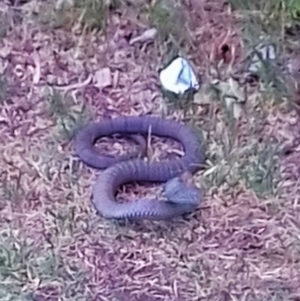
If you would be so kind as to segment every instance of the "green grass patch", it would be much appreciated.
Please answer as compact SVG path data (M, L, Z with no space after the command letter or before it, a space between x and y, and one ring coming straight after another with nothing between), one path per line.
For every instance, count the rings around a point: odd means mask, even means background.
M7 79L5 75L6 74L0 74L0 104L3 104L7 98L8 94L8 84Z
M227 107L225 104L225 99L228 95L218 92L213 86L201 87L207 93L211 108L216 107L216 105L219 109L217 114L215 110L208 112L206 117L200 116L198 108L200 106L194 100L195 97L191 94L187 94L180 96L166 98L170 109L181 110L187 123L188 123L196 129L203 140L203 147L206 157L206 162L203 173L201 187L206 190L215 189L222 187L229 187L233 188L237 185L241 185L253 191L260 197L265 197L277 195L277 186L280 179L278 160L281 150L280 146L277 141L268 137L261 137L261 133L264 128L264 121L268 113L267 108L264 109L263 98L258 94L251 98L251 103L240 105L241 115L245 122L245 128L242 134L239 128L239 124L233 112L233 106Z
M256 48L261 42L265 45L271 44L275 45L276 53L276 59L273 61L259 57L261 64L261 68L257 72L260 79L260 92L264 95L266 99L289 106L288 102L293 98L294 94L293 87L287 66L288 60L296 49L300 46L299 42L300 30L300 2L297 0L271 0L253 1L231 0L228 2L236 9L237 17L245 46L248 51L249 58L254 54L258 55Z
M160 48L164 50L162 52L163 60L166 62L171 60L175 56L179 54L184 48L184 44L189 44L188 22L188 18L182 5L181 1L175 0L159 0L154 2L154 5L149 6L146 10L150 24L156 28L158 32L158 36Z
M57 126L56 126L59 139L72 139L77 130L85 124L93 119L93 114L89 108L82 101L82 103L75 101L72 97L68 96L64 97L60 92L54 89L55 90L50 90L46 96L46 100L48 105L48 109L50 114L56 121Z
M46 27L54 28L61 27L68 27L73 26L76 24L81 24L86 29L90 30L105 31L107 24L110 12L117 11L122 11L122 9L126 8L126 1L122 0L76 0L72 1L64 0L60 0L41 8L41 10L37 17L39 23Z
M0 232L0 300L6 301L11 301L26 300L30 301L37 300L38 296L44 296L62 298L65 300L83 300L84 294L79 292L76 288L79 285L84 285L85 277L84 273L73 263L68 261L68 259L60 254L58 250L51 249L38 251L33 241L27 240L20 240L14 232L9 230L5 231Z

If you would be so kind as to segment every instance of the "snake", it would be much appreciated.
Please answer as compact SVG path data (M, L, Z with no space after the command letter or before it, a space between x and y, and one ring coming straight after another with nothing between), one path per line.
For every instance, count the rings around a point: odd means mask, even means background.
M89 167L101 170L98 174L92 190L91 201L98 214L107 219L150 220L165 220L188 213L196 210L202 198L202 192L192 180L193 174L199 170L204 160L202 145L202 140L194 129L174 120L148 115L142 116L121 116L114 118L105 118L101 121L88 123L78 130L74 139L75 151L80 160ZM150 134L164 138L171 138L181 143L184 149L184 154L180 157L158 161L146 160L136 154L145 152L145 138ZM119 202L116 198L117 192L120 186L132 182L141 182L164 183L163 192L165 200L142 198L125 202ZM133 139L140 147L139 151L121 156L100 155L94 144L102 137L110 136L115 134L120 134Z

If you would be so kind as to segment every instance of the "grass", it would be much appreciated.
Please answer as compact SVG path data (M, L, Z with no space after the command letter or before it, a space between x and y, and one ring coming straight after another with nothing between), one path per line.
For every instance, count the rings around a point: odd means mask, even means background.
M6 99L8 95L8 87L7 80L5 76L5 74L1 74L0 77L0 104L2 104Z
M168 45L167 49L170 51L175 51L179 52L182 47L182 43L186 41L187 36L185 30L187 23L187 17L184 13L183 8L180 1L172 1L161 0L157 1L154 1L154 5L150 6L148 10L149 20L152 25L157 28L159 34L160 42Z
M39 293L36 289L38 285L40 292L47 291L48 298L54 298L59 296L65 300L84 300L85 296L78 293L74 294L74 290L77 285L84 283L84 274L71 262L64 258L58 253L60 249L37 251L35 241L27 241L16 237L16 231L2 231L0 241L0 268L1 272L0 297L1 300L26 300L30 301L39 298Z
M259 141L258 133L263 129L263 124L255 123L246 128L245 133L247 138L243 137L243 143L241 139L239 125L235 118L231 110L221 105L222 101L216 94L212 94L211 101L217 103L222 109L222 118L219 117L220 114L209 116L212 120L212 126L206 133L206 139L205 143L207 146L206 154L207 158L207 167L202 179L202 187L208 190L213 188L224 186L234 187L242 183L261 197L274 196L277 192L276 187L280 179L278 171L278 159L281 149L279 143L268 138ZM185 109L184 118L189 121L195 126L201 127L201 119L197 117L197 107L192 108L194 104L191 99ZM247 112L243 111L243 117L249 119L253 118L263 120L266 116L266 112L257 113L255 106L248 108ZM182 99L177 103L181 104Z
M46 99L48 104L49 112L54 118L56 122L57 126L58 139L72 139L78 129L82 127L85 124L89 122L93 119L93 115L91 111L87 106L82 103L78 102L70 97L64 97L61 93L54 89L49 91Z
M92 0L87 0L85 1L75 1L75 9L82 23L86 26L91 29L104 30L106 27L107 19L109 12L110 8L115 6L121 1L116 1L110 0L106 1Z
M127 1L123 0L107 0L103 1L99 0L76 0L72 1L65 0L57 1L55 6L52 5L42 8L41 13L37 17L40 23L56 28L59 27L70 28L73 26L78 28L81 27L89 31L101 31L105 32L109 18L110 13L117 12L122 13L123 10L127 8ZM130 5L135 6L132 2Z
M253 104L247 111L248 118L265 118L270 105L283 104L286 109L291 110L293 103L294 91L289 79L277 64L281 63L279 55L284 57L284 53L288 38L285 34L285 28L295 26L298 21L299 9L296 1L247 1L231 0L230 2L233 7L239 10L242 37L249 56L256 53L260 58L263 67L258 71L259 83L258 94L252 98ZM247 143L240 148L237 134L239 130L233 114L223 107L225 119L217 121L212 132L213 140L206 143L211 146L207 153L209 167L203 180L203 185L208 188L221 186L225 184L233 187L242 181L246 186L261 196L277 195L277 186L280 180L280 176L278 172L278 161L280 153L280 146L278 142L266 140L260 143L256 134L260 129L255 125L247 134ZM275 62L263 59L254 48L262 41L258 38L264 34L264 42L275 44L278 56ZM192 100L183 96L180 100L175 100L177 108L185 110L184 116L196 122L195 117L197 110L191 108L194 104ZM225 103L221 93L212 93L210 88L210 101L216 100L220 103ZM216 141L217 128L223 128L220 139ZM255 112L258 106L264 113L259 116ZM175 103L173 98L170 103ZM213 120L218 120L215 115Z
M5 37L7 33L7 28L8 30L6 22L6 20L7 22L6 17L4 13L1 13L0 16L0 39L4 38Z
M299 25L299 5L298 1L290 0L279 0L271 1L267 0L261 1L251 1L229 0L233 7L241 11L241 30L245 45L248 49L250 54L256 52L255 47L261 42L260 38L263 37L264 42L275 44L277 51L277 56L275 64L267 60L261 59L262 67L258 74L260 76L262 85L261 92L265 94L267 99L271 98L278 102L286 102L294 96L290 91L293 89L286 73L278 66L286 64L286 60L290 55L298 46L297 38L298 34L296 29ZM289 31L294 31L295 36L288 34Z
M54 2L49 0L34 9L24 6L24 17L21 24L13 24L10 34L0 39L0 43L14 46L13 55L19 60L2 59L13 75L16 67L24 69L24 74L18 85L3 75L0 82L0 125L0 157L3 173L0 182L0 300L174 300L212 300L228 299L249 300L295 300L299 295L299 228L297 217L299 213L297 151L290 146L297 140L297 119L291 110L282 109L290 100L286 74L277 71L277 65L265 61L256 86L237 85L227 80L239 66L225 64L211 54L225 41L231 49L238 49L239 43L244 46L240 54L242 58L253 53L261 33L278 47L284 58L287 51L297 46L297 39L286 32L285 28L296 30L298 8L296 2L272 1L230 1L232 6L224 8L221 0L213 0L200 7L186 7L183 1L101 1L91 0L74 2L74 6L57 11ZM205 193L200 209L191 214L171 221L124 223L106 220L95 214L90 201L91 188L98 172L82 164L74 154L72 139L77 130L86 122L108 116L156 114L160 116L166 101L168 106L167 115L191 124L201 137L206 158L204 168L195 175L195 180ZM201 90L178 97L166 94L159 87L157 71L179 53L192 61L201 80ZM104 65L110 68L113 78L113 86L99 90L92 82L68 90L69 86L53 88L48 85L48 76L56 76L57 82L71 83L77 78L82 78L82 73L92 75ZM132 184L119 192L128 199L146 195L158 195L158 188ZM148 45L126 43L130 38L153 26L158 30L158 37ZM152 156L179 152L172 143L155 140ZM30 60L29 44L34 46L40 62L40 83L32 84L32 74L36 67ZM124 151L117 141L112 144L104 139L101 146L111 153ZM240 109L239 118L228 104L228 98ZM62 40L81 46L66 49ZM89 35L77 28L78 24L90 29ZM226 40L227 30L235 33L233 40ZM30 110L21 110L22 103L30 103ZM10 89L10 102L6 103L8 81ZM283 156L285 148L290 149L290 156ZM6 5L7 10L12 14L15 8Z

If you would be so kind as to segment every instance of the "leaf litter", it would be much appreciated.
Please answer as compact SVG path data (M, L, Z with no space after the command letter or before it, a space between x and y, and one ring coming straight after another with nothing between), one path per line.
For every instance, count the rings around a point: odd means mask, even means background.
M32 22L30 6L34 4L34 13L43 13L43 4L33 1L17 6L24 11L24 22L8 28L5 36L0 39L1 48L11 50L0 57L1 65L6 66L5 83L9 90L1 102L1 144L0 160L3 165L1 178L0 243L1 290L13 300L171 300L298 300L300 279L299 268L299 175L298 160L299 121L297 115L270 108L264 111L257 95L249 95L239 114L239 121L232 121L230 112L224 111L212 92L205 102L191 109L205 138L207 158L204 169L195 176L196 181L205 191L200 211L169 221L131 223L108 221L96 215L90 201L91 188L98 172L87 167L75 157L71 139L60 135L58 118L69 120L68 114L78 116L72 121L80 123L82 102L88 109L84 121L95 118L151 114L159 116L170 110L158 88L159 81L157 67L162 65L168 52L167 47L146 30L147 19L141 9L139 22L128 8L121 13L110 11L104 37L101 32L84 30L75 22L70 28L45 26ZM242 60L241 41L234 23L234 14L218 0L208 1L187 1L190 11L190 25L186 33L191 44L187 56L192 60L197 72L209 81L216 76L222 82L227 82L226 73ZM275 194L259 197L254 184L243 177L244 172L257 179L258 169L267 179L274 166L279 172L282 180L276 184ZM151 160L165 159L182 154L180 146L172 141L149 137ZM272 163L265 167L260 162L264 149L256 150L256 141L268 142L267 137L271 137L285 150L279 166ZM156 197L160 195L160 186L132 184L121 188L118 198L128 200L142 196ZM99 146L99 151L108 151L112 155L134 150L126 140L104 138ZM68 97L66 112L57 99L52 99L50 113L44 90L50 86L62 94L61 102ZM182 110L172 110L169 117L180 121L187 116ZM247 119L245 113L256 105L263 111ZM1 2L1 11L13 13L16 8ZM231 47L224 58L220 47L226 43ZM163 16L159 15L155 23L158 27ZM101 81L108 73L102 70L109 70L109 80ZM142 38L143 33L149 35L150 40ZM139 37L140 41L133 44L134 37ZM99 85L91 80L96 75ZM237 177L235 186L232 177Z

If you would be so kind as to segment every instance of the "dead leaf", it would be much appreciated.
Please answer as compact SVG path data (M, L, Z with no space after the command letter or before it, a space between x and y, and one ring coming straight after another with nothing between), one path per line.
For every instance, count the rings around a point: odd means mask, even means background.
M56 10L60 10L67 9L74 7L74 0L57 0L55 7Z
M228 81L224 82L218 81L219 82L211 83L222 93L220 94L224 97L230 97L235 99L237 103L238 102L242 102L241 103L245 101L245 97L244 92L237 81L232 78L229 78Z
M10 53L11 55L12 49L13 48L9 45L4 45L6 46L2 46L0 49L0 57L5 59L7 58Z
M110 68L106 67L107 68L103 68L97 71L96 72L94 78L95 82L95 86L101 89L112 85L112 79L111 72Z
M137 42L146 42L154 40L157 34L157 30L155 28L151 28L145 31L139 36L131 39L129 43L131 45L132 45Z
M241 114L242 110L240 103L237 103L233 98L229 97L225 97L225 103L227 108L230 108L232 106L233 113L233 117L236 119L238 119Z
M237 81L232 78L229 78L229 80L225 82L218 81L213 83L215 87L221 94L222 99L225 101L225 104L228 109L232 106L233 113L233 117L237 120L242 111L241 103L244 103L246 98L244 92Z
M202 105L205 105L210 104L214 96L214 92L208 84L203 84L203 85L194 96L194 103Z
M87 79L85 81L70 85L64 86L55 86L55 89L60 90L66 91L71 90L78 89L82 88L86 86L90 83L92 78L91 74L89 74Z
M33 78L33 84L35 84L35 85L39 83L41 75L41 67L39 54L35 51L34 51L32 55L33 56L33 60L35 64L35 66Z
M245 101L245 97L244 92L237 81L232 78L229 78L228 82L229 86L229 90L231 94L230 96L232 96L238 101L236 102L241 102L241 103Z

